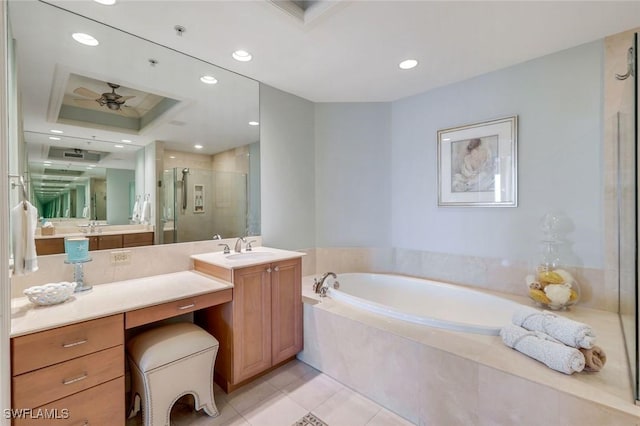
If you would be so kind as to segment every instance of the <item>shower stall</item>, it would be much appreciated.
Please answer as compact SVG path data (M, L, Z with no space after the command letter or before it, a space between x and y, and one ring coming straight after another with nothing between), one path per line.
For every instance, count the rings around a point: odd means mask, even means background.
M217 235L227 238L253 234L249 224L249 200L247 174L241 173L189 168L176 168L164 171L160 203L161 207L162 243L198 241L210 239Z

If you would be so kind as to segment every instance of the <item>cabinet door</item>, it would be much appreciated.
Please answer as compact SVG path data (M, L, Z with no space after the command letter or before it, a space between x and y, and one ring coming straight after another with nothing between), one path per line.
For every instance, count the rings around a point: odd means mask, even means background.
M271 291L269 265L259 265L240 269L234 271L233 281L234 285L233 292L233 361L233 383L237 383L249 378L271 367Z
M61 254L65 252L64 247L64 238L47 238L43 239L35 239L36 251L37 255Z
M106 235L98 237L98 250L112 249L121 248L123 247L122 239L122 235L121 234L117 235Z
M301 261L300 258L278 262L272 264L271 282L272 326L272 364L276 364L293 356L302 350L303 342L302 319L301 276Z

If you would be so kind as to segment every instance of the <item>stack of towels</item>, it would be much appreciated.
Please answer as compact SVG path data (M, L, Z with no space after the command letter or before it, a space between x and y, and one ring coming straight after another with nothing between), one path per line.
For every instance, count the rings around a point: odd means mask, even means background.
M506 345L539 361L551 368L566 374L571 374L585 370L593 372L599 371L604 365L607 357L601 347L595 345L595 335L591 327L586 324L568 319L547 311L541 311L528 307L524 307L514 312L511 324L502 328L500 332L503 341Z

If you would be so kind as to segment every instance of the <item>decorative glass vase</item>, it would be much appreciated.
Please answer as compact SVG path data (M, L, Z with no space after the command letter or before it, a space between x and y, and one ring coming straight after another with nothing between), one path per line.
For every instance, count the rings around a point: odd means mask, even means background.
M543 234L540 254L535 264L534 271L526 277L529 297L540 306L546 309L557 310L565 309L579 301L580 297L580 291L578 283L562 258L561 249L565 243L560 238L558 227L558 218L550 213L543 217L541 227Z

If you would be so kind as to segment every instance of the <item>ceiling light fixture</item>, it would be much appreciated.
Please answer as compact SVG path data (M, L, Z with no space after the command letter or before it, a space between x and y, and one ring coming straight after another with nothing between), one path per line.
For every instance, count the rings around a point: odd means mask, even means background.
M62 139L60 137L50 136L49 139L51 140L58 141Z
M117 148L124 148L124 146L122 145L114 145L116 149Z
M82 33L73 33L72 35L73 39L82 44L89 46L97 46L99 43L97 39L96 39L92 36L88 34Z
M175 159L176 157L172 155L168 157L171 159Z
M255 121L250 121L248 124L251 126L258 126L259 124L259 122Z
M131 143L133 141L126 139L122 139L121 142L127 143Z
M110 6L115 4L116 2L116 0L93 0L96 2L100 4Z
M193 148L197 149L201 149L204 147L201 145L197 144L193 146L195 147Z
M252 55L248 52L244 50L236 50L236 51L232 53L232 57L236 60L238 61L245 62L249 61L252 59Z
M208 75L205 75L200 78L200 81L206 84L211 84L209 85L215 84L218 82L216 78L212 76Z
M59 134L63 134L64 132L60 130L53 129L49 131L52 133Z
M402 69L406 70L411 69L417 66L418 62L417 60L413 59L408 59L399 63L399 67Z

